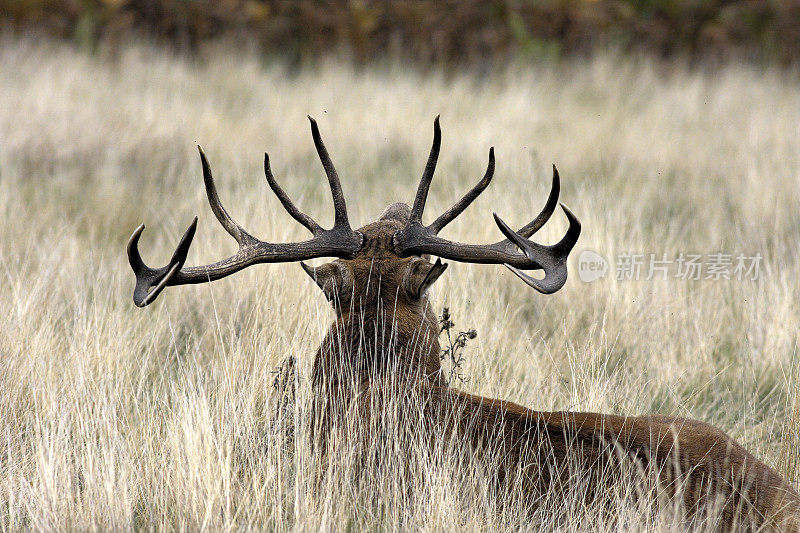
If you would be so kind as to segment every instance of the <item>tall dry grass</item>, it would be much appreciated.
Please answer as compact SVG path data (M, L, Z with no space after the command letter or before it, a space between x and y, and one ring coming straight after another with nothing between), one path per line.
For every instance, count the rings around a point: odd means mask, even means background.
M261 265L214 284L168 289L153 306L141 311L131 303L133 279L123 249L133 227L147 221L141 247L149 264L163 265L193 214L201 216L189 263L208 263L234 252L234 244L214 220L204 197L195 142L204 145L226 205L237 221L265 240L284 241L305 237L268 191L261 170L262 152L268 149L276 176L307 213L330 224L332 208L304 115L315 115L343 181L352 221L366 223L391 202L411 199L429 148L432 118L441 112L445 140L427 216L446 208L482 175L488 146L495 145L499 163L494 184L447 232L470 243L499 239L490 211L518 225L539 211L548 191L550 162L557 163L563 178L562 196L585 226L576 253L587 248L613 259L619 253L739 252L764 255L759 281L616 281L613 275L587 285L574 276L557 295L542 297L501 267L454 264L438 283L433 305L449 307L458 325L480 333L465 351L466 390L546 410L563 409L690 416L718 425L791 480L800 477L800 396L798 390L800 183L800 84L796 74L733 66L709 74L639 59L606 56L587 61L517 66L490 76L421 74L394 65L355 69L333 62L297 72L244 54L219 49L196 61L170 57L144 46L130 46L114 58L89 57L52 42L0 39L0 300L0 528L7 530L412 528L426 530L605 529L680 530L668 505L656 514L620 489L620 522L572 498L544 502L532 521L497 503L477 464L447 458L448 442L437 460L408 467L409 478L375 475L369 491L352 483L353 461L319 462L306 443L311 356L333 314L298 265ZM298 399L289 417L277 416L273 368L291 354L299 360ZM553 243L567 226L557 214L540 239ZM391 472L398 444L389 439L379 451ZM295 428L295 440L286 439L286 424ZM331 474L318 487L320 469Z

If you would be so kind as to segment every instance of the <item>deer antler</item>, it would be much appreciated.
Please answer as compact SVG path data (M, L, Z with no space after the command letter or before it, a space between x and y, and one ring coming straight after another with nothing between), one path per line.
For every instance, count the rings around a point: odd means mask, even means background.
M566 259L577 241L582 228L577 218L565 205L561 204L569 223L569 229L560 242L551 246L536 243L528 239L548 221L559 202L560 183L557 169L553 165L553 180L550 194L542 211L530 222L514 233L495 213L493 218L507 238L494 244L472 245L446 240L437 236L442 229L464 211L488 186L493 176L495 164L494 150L490 147L488 166L482 179L455 204L428 226L422 224L422 215L438 158L441 141L440 123L437 115L434 124L434 138L431 150L415 199L408 224L394 235L394 242L397 253L403 256L429 254L460 262L491 264L504 264L529 285L540 292L547 294L555 292L563 286L567 277ZM521 271L542 269L545 275L543 279L536 279Z
M206 156L199 146L205 186L210 206L221 225L239 243L239 250L233 256L209 265L183 268L197 226L197 216L191 223L166 266L156 269L147 266L143 261L138 249L139 239L144 229L143 223L134 231L128 243L127 250L130 264L136 276L136 286L134 292L134 303L141 308L152 302L165 287L169 286L210 282L227 276L254 264L301 261L321 257L352 258L360 250L363 236L351 229L339 178L322 141L316 121L309 116L313 140L329 182L334 204L335 220L333 228L327 230L297 208L275 180L270 169L269 158L265 153L264 168L267 182L289 214L313 234L313 239L297 243L270 243L261 241L251 235L232 219L220 202Z

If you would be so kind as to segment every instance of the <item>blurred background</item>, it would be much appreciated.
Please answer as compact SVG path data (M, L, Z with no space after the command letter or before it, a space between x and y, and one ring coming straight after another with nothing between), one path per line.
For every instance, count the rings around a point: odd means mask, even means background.
M271 56L280 56L297 63L334 52L363 63L385 55L425 64L489 64L533 56L558 56L590 53L598 47L649 53L662 57L681 55L696 61L720 62L734 58L790 64L800 58L800 0L465 0L461 1L279 0L1 0L2 24L16 32L32 30L63 38L90 49L143 35L182 50L197 50L210 40L229 40Z
M549 192L554 162L561 175L561 200L579 216L584 228L570 259L569 282L554 295L539 295L501 266L453 264L434 287L431 303L437 315L447 307L458 329L479 332L464 350L462 390L539 409L685 416L716 425L798 487L800 463L800 0L295 1L223 0L0 0L0 519L0 531L246 530L287 531L673 531L686 525L668 504L660 516L621 497L615 504L630 527L610 519L605 505L586 506L581 498L558 498L544 506L537 525L492 497L480 464L431 465L408 500L387 475L352 490L359 469L345 456L324 464L307 445L311 362L333 314L318 288L297 264L259 265L214 283L170 288L143 311L132 304L133 277L124 249L133 229L146 222L139 249L149 266L165 265L194 214L200 218L187 265L209 264L235 253L235 244L214 218L206 199L196 144L208 154L222 202L235 221L266 242L294 242L308 237L264 184L263 153L268 150L276 178L300 208L328 228L333 220L329 190L310 136L306 114L315 117L338 171L354 228L374 219L391 202L412 200L431 144L433 118L441 114L443 144L424 219L445 211L483 176L489 146L498 154L494 183L442 235L461 242L484 243L501 239L491 212L520 227L539 212ZM758 279L680 279L675 266L685 254L759 257ZM613 266L601 280L580 278L581 253L612 260L631 254L672 261L668 277L624 279ZM297 359L297 400L286 418L275 375L290 354ZM536 235L537 243L556 243L567 229L560 211ZM380 450L388 472L404 473L391 450ZM320 467L337 474L318 491Z

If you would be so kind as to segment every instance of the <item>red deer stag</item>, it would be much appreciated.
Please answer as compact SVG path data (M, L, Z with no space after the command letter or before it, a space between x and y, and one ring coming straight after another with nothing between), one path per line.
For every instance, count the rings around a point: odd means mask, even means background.
M543 210L519 231L513 231L495 214L494 220L506 238L490 245L463 244L438 237L439 232L469 206L490 183L494 170L494 151L490 148L488 167L482 179L452 207L426 226L421 222L427 196L438 158L441 136L438 117L435 122L433 144L412 208L400 202L390 205L378 219L354 231L350 225L339 178L322 141L316 122L310 118L313 139L330 185L336 218L332 229L325 229L298 209L274 179L265 153L264 166L267 182L289 214L312 233L312 239L296 243L266 243L255 238L233 221L220 202L205 154L199 150L209 205L222 226L240 245L235 255L210 265L183 268L196 228L197 216L183 236L167 266L155 269L144 264L137 247L144 225L134 231L128 244L128 257L136 278L134 301L140 308L151 303L166 286L211 282L258 263L294 262L330 256L336 260L315 268L300 263L334 307L337 318L315 356L312 380L323 430L327 430L356 391L380 391L380 380L390 374L394 384L424 398L424 414L478 450L491 446L502 455L500 476L524 471L523 481L542 492L564 489L576 464L582 465L591 480L624 457L658 472L658 482L673 488L682 482L680 496L688 513L705 508L713 501L720 505L719 529L767 525L790 531L800 529L800 495L774 471L718 429L699 421L665 416L626 417L592 413L535 411L509 402L470 395L448 386L441 376L438 322L425 294L446 268L446 263L429 261L430 256L468 263L503 264L534 289L547 295L561 289L567 278L566 260L582 231L578 219L562 204L570 226L561 241L549 247L528 239L546 223L558 205L560 183L554 166L551 192ZM524 270L543 270L544 276L539 280L526 274Z

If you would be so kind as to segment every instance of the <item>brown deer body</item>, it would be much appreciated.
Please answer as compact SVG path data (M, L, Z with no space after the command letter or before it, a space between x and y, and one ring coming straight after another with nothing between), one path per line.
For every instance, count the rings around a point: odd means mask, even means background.
M327 434L352 403L385 401L384 395L419 400L432 439L454 436L495 460L499 480L520 476L533 495L564 490L572 482L576 465L591 482L604 483L604 474L626 461L655 472L659 483L681 499L689 515L715 503L720 508L719 530L767 526L789 531L800 531L800 496L779 475L715 427L693 420L662 416L624 417L592 413L538 412L509 402L470 395L448 386L441 375L438 321L427 300L427 290L447 267L441 261L429 262L430 255L463 262L505 264L530 286L545 294L557 291L566 281L566 258L580 235L580 223L564 206L571 227L558 245L544 246L527 239L546 223L558 205L559 179L554 167L552 191L544 209L535 219L515 233L495 214L495 220L507 239L490 245L468 245L445 240L436 235L487 187L495 170L492 150L485 177L457 203L428 226L422 225L422 214L439 152L440 132L437 117L433 147L413 206L393 203L378 220L356 230L351 230L338 178L312 119L312 134L331 186L336 215L334 228L326 230L297 209L274 180L265 155L266 180L290 214L314 234L311 240L293 244L273 244L256 240L233 221L219 202L207 161L200 151L209 203L222 225L239 243L239 252L230 258L208 266L183 268L198 219L191 224L168 265L155 270L144 265L137 248L143 225L134 232L128 247L129 260L137 278L134 300L139 307L151 303L166 286L213 281L256 263L297 261L326 256L339 258L317 268L302 265L335 308L336 319L317 352L312 368L316 415L322 423L315 438L324 445ZM521 270L543 269L545 278L535 280Z

